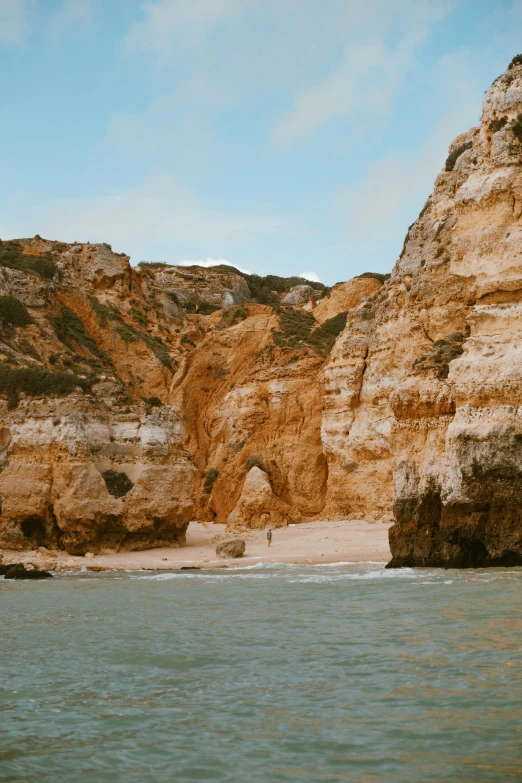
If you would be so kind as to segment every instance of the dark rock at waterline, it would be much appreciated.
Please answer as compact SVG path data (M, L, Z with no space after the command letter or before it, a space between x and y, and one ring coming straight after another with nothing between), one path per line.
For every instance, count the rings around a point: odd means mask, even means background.
M52 578L52 574L46 571L32 570L27 570L23 564L12 564L7 566L1 566L0 568L4 575L5 579L24 580L39 580Z
M182 566L180 570L200 570L200 567L196 566Z
M245 549L245 541L241 539L235 539L227 541L221 543L216 546L216 554L223 558L237 558L243 556Z
M389 529L389 540L392 557L386 568L419 567L436 567L461 569L522 566L522 493L514 481L510 482L506 471L501 484L492 480L477 482L468 491L475 496L475 502L443 505L438 490L431 488L413 497L396 500L394 505L395 525ZM465 474L469 484L471 477Z

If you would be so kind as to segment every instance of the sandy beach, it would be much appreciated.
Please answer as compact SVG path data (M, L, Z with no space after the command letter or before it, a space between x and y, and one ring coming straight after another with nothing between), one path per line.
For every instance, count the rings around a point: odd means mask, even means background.
M40 550L36 552L2 552L4 562L19 562L32 563L38 568L55 568L60 571L87 568L95 571L108 569L139 570L179 569L183 567L222 567L228 564L241 565L276 562L302 564L373 561L387 563L391 558L388 542L388 524L372 523L361 521L315 521L273 530L272 546L268 548L265 530L260 530L237 533L227 533L224 525L193 522L188 527L186 544L178 548L161 548L142 551L80 557ZM223 559L215 554L216 543L240 537L246 541L245 555L239 559Z

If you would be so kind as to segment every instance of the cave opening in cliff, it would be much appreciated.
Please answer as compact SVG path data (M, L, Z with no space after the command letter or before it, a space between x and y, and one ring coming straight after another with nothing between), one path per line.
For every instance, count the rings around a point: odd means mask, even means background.
M42 518L37 516L32 516L23 520L21 524L21 529L24 536L41 546L44 543L46 538L46 534L44 522Z

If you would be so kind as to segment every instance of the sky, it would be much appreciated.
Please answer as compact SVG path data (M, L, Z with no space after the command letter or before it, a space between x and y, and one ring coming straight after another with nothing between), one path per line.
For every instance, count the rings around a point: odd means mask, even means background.
M453 138L479 122L483 93L522 48L522 0L152 0L0 0L0 238L40 236L61 241L105 242L130 255L133 265L143 260L173 263L229 263L256 274L301 275L331 284L367 271L390 272L398 256L408 225L416 218L433 186Z

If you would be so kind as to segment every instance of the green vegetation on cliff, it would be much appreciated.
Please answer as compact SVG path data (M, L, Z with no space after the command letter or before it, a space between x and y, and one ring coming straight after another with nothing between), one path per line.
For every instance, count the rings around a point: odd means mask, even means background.
M469 327L465 333L459 332L451 333L447 338L436 341L423 356L417 359L413 364L413 369L417 372L425 370L432 370L438 379L443 380L448 377L449 371L449 363L463 354L464 351L463 344L469 335Z
M271 305L279 305L279 298L276 294L288 293L294 287L300 285L310 285L315 289L321 291L323 295L327 293L329 289L321 283L316 282L312 282L300 277L290 277L286 278L273 275L268 275L263 277L253 274L238 273L243 276L249 287L252 299L260 304Z
M282 348L289 349L301 348L307 346L312 348L324 356L331 348L337 337L346 326L347 313L343 312L335 316L316 328L316 322L313 315L303 310L296 310L292 308L282 308L279 314L281 327L280 331L273 330L273 337L275 344Z
M99 359L105 362L110 361L106 354L101 350L94 339L86 329L80 317L68 307L62 304L61 314L53 319L53 324L56 335L62 343L72 350L74 350L78 347L88 351Z
M107 305L101 303L94 296L90 296L89 301L97 315L100 322L105 327L109 321L115 322L114 332L118 334L125 342L130 343L141 341L145 343L155 354L162 364L170 368L172 365L172 361L167 349L161 338L150 335L136 328L131 324L124 320L120 312L111 304ZM147 324L142 314L134 308L132 311L133 318L141 325Z
M6 241L0 241L0 266L24 272L34 272L44 278L51 279L59 271L50 253L46 253L41 255L23 254L23 247L20 242L14 240Z
M88 381L73 374L59 371L52 372L36 367L13 367L6 363L0 363L0 393L7 395L9 409L15 408L19 401L19 395L23 393L33 397L40 397L50 395L64 396L73 392L77 386L84 391L88 391L89 385Z
M16 297L8 295L0 296L0 319L4 326L9 325L23 327L33 323L33 320L26 308Z
M126 473L115 471L111 469L101 473L110 494L117 498L123 497L125 495L135 486Z

